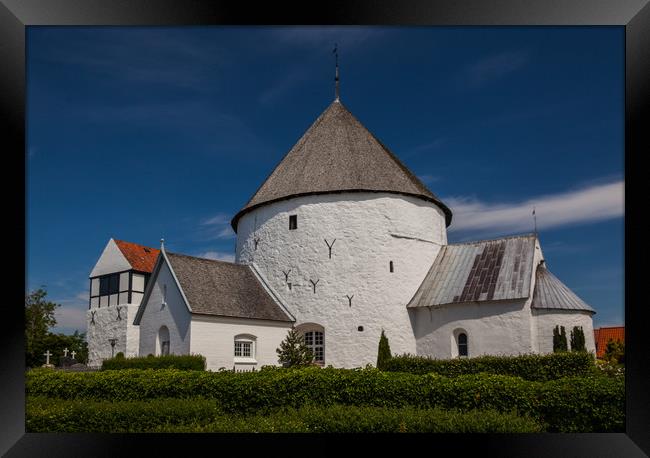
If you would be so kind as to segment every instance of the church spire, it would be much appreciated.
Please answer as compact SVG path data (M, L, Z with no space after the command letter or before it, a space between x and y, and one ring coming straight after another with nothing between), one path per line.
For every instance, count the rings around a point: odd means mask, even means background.
M333 51L335 55L336 68L335 79L335 101L338 102L340 97L339 90L339 75L338 56L338 52L337 45L335 42L335 47Z

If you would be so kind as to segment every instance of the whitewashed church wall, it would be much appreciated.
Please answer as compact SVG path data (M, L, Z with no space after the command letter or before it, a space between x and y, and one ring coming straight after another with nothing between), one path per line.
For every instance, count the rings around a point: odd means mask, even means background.
M387 333L393 353L415 352L416 347L412 324L406 306L421 283L442 245L447 243L444 212L434 204L418 198L386 193L343 193L339 194L305 196L262 206L244 215L238 223L237 261L243 263L255 262L296 319L296 326L305 323L317 323L325 328L325 364L337 367L357 367L376 363L378 344L382 328ZM289 231L289 215L297 215L297 229ZM331 260L326 240L333 244ZM394 272L389 271L389 262L393 260ZM310 280L316 282L316 294ZM289 272L287 281L283 272ZM259 242L255 250L255 238Z
M190 353L205 355L208 370L216 371L221 368L232 369L235 365L237 370L250 370L254 367L258 371L263 365L279 365L276 350L284 339L292 323L224 317L193 315L191 322L191 336ZM255 357L250 360L243 358L234 358L234 337L242 334L255 335Z
M161 327L165 326L169 329L170 345L170 354L188 354L190 350L190 326L191 316L185 304L180 291L177 286L167 264L163 263L159 272L140 321L140 339L139 352L140 356L155 355L160 352L156 344ZM163 305L163 285L167 285L166 305ZM140 306L145 307L144 302Z
M582 311L558 310L551 310L533 309L533 316L536 323L538 338L538 344L539 352L544 353L553 353L553 330L557 325L565 327L567 340L567 344L570 350L570 333L574 326L582 326L585 338L585 346L588 352L595 352L595 347L592 316L590 312Z
M144 291L145 278L143 274L133 273L132 278L132 290L135 291Z
M494 355L514 355L533 352L530 329L530 312L525 305L526 300L483 303L465 303L448 305L433 309L426 307L413 309L418 355L427 356L443 359L453 358L458 355L455 337L460 332L465 332L468 339L468 356L473 357L487 354Z
M124 256L119 248L112 238L110 239L96 264L92 270L89 276L94 277L127 270L131 269L131 265Z
M102 360L112 357L112 351L109 339L117 339L113 354L120 352L129 357L138 355L139 341L139 328L132 323L139 306L132 304L116 306L94 308L86 312L88 352L88 366L101 366ZM118 318L118 306L120 310Z

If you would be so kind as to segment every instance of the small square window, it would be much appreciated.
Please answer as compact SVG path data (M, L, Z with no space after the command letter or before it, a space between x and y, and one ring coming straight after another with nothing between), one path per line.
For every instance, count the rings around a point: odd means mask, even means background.
M297 229L297 215L290 215L289 220L289 228L290 230L294 230Z

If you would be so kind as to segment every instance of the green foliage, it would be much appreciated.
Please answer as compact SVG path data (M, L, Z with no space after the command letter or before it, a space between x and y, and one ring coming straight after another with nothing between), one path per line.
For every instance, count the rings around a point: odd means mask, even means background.
M30 293L25 295L25 330L26 352L26 363L27 367L37 367L45 363L45 358L42 354L46 351L44 339L48 336L49 328L56 325L55 312L56 308L62 305L45 300L47 293L42 287Z
M125 358L125 356L123 352L119 352L115 355L115 359L121 359Z
M293 327L288 333L284 340L280 343L280 347L275 350L278 355L278 362L286 367L304 367L312 364L314 356L311 350L305 345L303 336Z
M619 340L608 339L610 340L607 343L604 355L605 360L609 361L615 364L624 364L625 360L625 344Z
M489 433L541 432L541 425L529 418L520 417L513 413L501 413L491 410L462 412L437 409L417 409L412 407L392 408L364 407L337 405L322 407L307 405L297 408L283 408L246 416L223 413L214 400L204 399L181 400L175 399L160 399L149 401L123 401L119 402L101 401L53 400L46 398L27 398L26 427L28 432L225 432L342 432L444 432Z
M385 372L370 368L356 370L308 367L301 369L291 368L239 373L230 372L184 371L170 369L152 370L130 370L81 373L35 369L26 374L27 396L47 396L51 398L119 401L164 398L201 398L214 400L225 413L249 414L282 407L299 408L308 404L326 407L338 404L365 407L406 407L456 409L466 412L474 409L498 411L504 413L514 411L531 416L552 432L624 432L624 379L620 377L569 377L543 382L524 380L518 377L489 374L476 374L445 377L434 374L419 375Z
M405 355L393 357L386 365L385 370L393 372L407 372L417 374L424 374L432 372L445 376L455 376L485 372L495 374L508 375L521 377L526 380L545 381L567 376L586 375L592 373L594 365L594 357L588 353L576 353L562 352L545 355L533 354L514 356L482 356L471 358L460 358L444 360L418 356Z
M556 326L553 331L553 352L563 352L568 351L567 339L566 338L565 328L562 326Z
M201 371L205 370L206 364L205 356L199 355L171 355L139 357L133 357L125 358L123 354L120 357L120 353L113 358L103 360L101 370L108 370L133 369L167 369L192 370Z
M576 352L586 352L585 342L585 338L584 333L582 327L574 326L572 330L570 335L571 345L571 351Z
M392 356L389 344L388 339L385 335L383 328L382 330L379 342L377 364L377 368L383 370L385 369L386 365Z

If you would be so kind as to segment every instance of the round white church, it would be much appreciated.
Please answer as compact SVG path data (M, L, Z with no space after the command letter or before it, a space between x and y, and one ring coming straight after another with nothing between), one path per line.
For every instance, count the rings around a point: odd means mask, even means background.
M230 369L245 370L278 364L276 350L292 326L301 331L318 364L349 368L376 364L379 338L383 329L394 355L406 353L442 358L494 354L551 353L553 330L558 324L568 330L581 325L589 352L594 350L592 316L596 312L548 271L536 233L449 245L446 230L452 221L452 212L372 134L336 99L312 124L230 223L237 235L235 263L199 258L152 248L111 239L91 273L88 318L89 365L96 365L120 351L127 356L173 353L205 355L209 370Z

